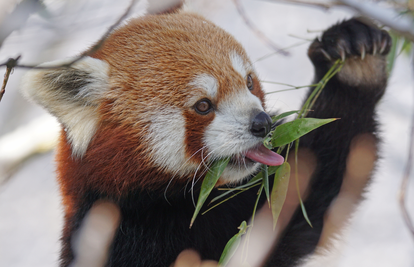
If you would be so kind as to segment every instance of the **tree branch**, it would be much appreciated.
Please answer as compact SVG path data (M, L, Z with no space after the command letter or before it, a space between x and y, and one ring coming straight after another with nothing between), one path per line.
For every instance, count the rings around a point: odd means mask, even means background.
M84 52L71 61L67 63L61 64L54 66L43 66L29 65L17 64L17 62L16 61L14 67L16 68L31 69L52 69L69 67L79 61L85 57L90 55L100 49L106 40L115 28L119 26L119 25L128 15L135 4L135 3L140 0L131 0L130 4L123 14L122 15L115 23L111 25L101 38L100 38L96 44L89 49ZM8 60L7 62L0 64L0 67L5 66L8 64Z
M290 4L295 4L319 8L326 10L336 7L346 7L355 11L364 17L378 21L381 24L390 28L399 34L414 42L414 28L412 19L406 16L400 15L402 14L394 9L405 9L410 11L411 7L408 5L403 5L395 3L394 0L391 4L396 8L386 8L374 3L367 3L366 1L352 0L339 0L326 3L312 1L300 0L265 0L272 2L280 2Z
M362 1L350 0L338 0L342 5L350 8L361 14L361 15L370 19L374 19L383 25L388 27L395 31L401 35L407 38L412 42L414 42L414 28L412 18L407 17L402 15L394 9L386 8L373 4Z
M278 2L290 4L294 4L306 6L321 8L325 10L327 10L333 7L339 6L342 5L342 4L336 1L331 1L330 3L322 2L317 2L302 0L266 0L264 1L273 2Z
M100 38L96 44L89 49L84 52L71 61L67 63L61 64L54 66L44 66L26 65L18 64L19 59L20 61L21 55L16 58L10 58L5 62L0 65L0 67L6 66L6 73L5 73L2 87L0 91L0 101L2 100L9 77L12 72L13 68L34 69L48 69L67 68L71 66L85 57L90 55L94 53L101 48L104 43L109 36L115 28L119 26L122 21L127 17L131 10L138 0L131 0L131 1L128 7L122 15L115 23L111 25L101 38Z
M278 53L283 55L288 57L289 53L288 52L282 49L277 45L273 42L255 26L247 16L247 15L239 0L233 0L233 1L237 8L237 10L240 15L243 19L246 25L252 30L254 34L260 38L261 40Z
M2 99L5 92L5 90L9 77L21 56L20 55L14 59L10 57L6 63L6 68L7 66L6 72L4 76L3 84L1 89L0 92L0 103Z

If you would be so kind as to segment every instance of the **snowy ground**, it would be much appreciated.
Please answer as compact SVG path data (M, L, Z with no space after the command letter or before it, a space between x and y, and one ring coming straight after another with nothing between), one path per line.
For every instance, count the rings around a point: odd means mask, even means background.
M384 138L382 158L366 199L359 208L344 238L345 242L336 267L348 266L403 267L414 266L414 242L403 223L397 200L397 196L404 166L406 162L410 121L413 110L413 77L409 58L400 56L393 72L387 93L378 108ZM62 210L58 191L54 176L53 151L31 158L22 164L20 169L5 183L0 186L0 266L26 267L40 267L57 266L60 230L62 226ZM27 28L15 33L8 39L0 53L0 62L9 57L23 54L25 63L38 63L77 54L91 45L125 8L129 1L89 1L73 0L59 19L51 27L43 29L44 19L37 17L30 18ZM312 39L322 30L333 23L353 15L348 11L336 9L330 11L290 5L248 0L242 2L251 20L270 38L282 47L287 47L304 41L299 38ZM246 26L238 14L232 1L205 1L197 2L200 12L235 36L245 47L253 61L272 52ZM308 43L288 50L292 54L288 57L276 55L264 60L256 62L255 66L264 81L275 81L299 86L309 84L312 78L312 65L305 55ZM0 136L5 134L44 114L42 110L22 98L17 91L23 70L16 70L9 83L6 94L0 105ZM293 110L298 108L303 96L303 90L269 95L268 106L280 110ZM408 209L414 216L414 182L409 185ZM264 84L266 91L278 90L286 87ZM59 11L61 1L51 1L54 10ZM63 22L67 25L63 28L53 28Z

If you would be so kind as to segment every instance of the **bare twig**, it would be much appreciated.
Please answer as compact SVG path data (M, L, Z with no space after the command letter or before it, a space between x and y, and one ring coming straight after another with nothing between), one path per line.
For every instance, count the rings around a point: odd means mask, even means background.
M109 28L96 44L89 49L78 56L70 62L53 66L46 66L24 65L18 64L18 62L21 57L21 55L14 59L12 57L0 65L0 67L6 66L6 72L4 78L2 87L0 91L0 102L5 92L5 88L7 84L9 77L11 73L14 68L33 69L48 69L67 68L71 66L85 57L90 55L94 53L99 50L113 30L120 25L120 24L128 15L135 4L139 0L131 0L130 4L120 18L113 24Z
M411 41L414 42L414 29L412 20L405 16L401 16L401 13L394 9L403 8L408 11L412 11L411 6L407 5L406 6L396 5L395 2L388 2L396 8L388 8L375 4L357 0L339 0L326 3L312 1L300 0L265 0L271 2L278 2L290 4L295 4L319 8L326 10L336 7L347 7L352 9L364 17L378 21L381 24L390 28Z
M414 240L414 227L413 222L410 216L406 206L406 192L408 187L410 175L412 170L413 159L414 149L414 111L412 115L412 116L410 136L409 147L409 151L407 159L407 164L405 168L400 189L399 196L399 202L404 221L411 234Z
M18 57L14 59L15 58L9 58L7 62L6 63L6 68L7 66L6 72L4 76L3 84L1 89L0 92L0 103L2 99L5 92L5 90L9 77L12 72L12 71L17 64L17 63L21 56L19 55Z
M405 37L414 43L414 30L413 23L412 19L406 16L402 16L395 10L389 8L385 8L371 3L367 3L363 1L351 0L339 0L342 6L346 6L356 11L365 17L376 20L383 25L388 27Z
M283 55L285 56L289 55L289 53L281 48L273 42L255 26L250 20L247 16L246 13L239 0L233 0L237 8L237 10L240 15L243 19L246 24L257 36L269 46L278 53Z
M278 2L291 4L295 4L308 6L320 8L327 10L331 8L337 6L342 4L336 1L333 1L329 3L316 2L312 1L300 0L266 0L264 1L273 2Z
M127 17L130 12L132 8L138 0L131 0L130 4L128 7L119 19L110 27L108 29L103 36L99 39L97 43L89 49L87 50L71 61L67 63L61 64L54 66L42 66L28 65L16 64L14 67L16 68L31 69L52 69L69 67L77 62L81 60L85 57L90 55L99 50L113 30L120 25L121 22ZM6 66L8 62L7 62L0 64L0 67L5 66Z
M378 21L381 24L390 28L399 34L414 42L414 29L412 20L406 16L401 16L401 13L394 9L390 8L386 8L377 4L369 3L364 1L354 0L342 0L332 1L328 3L317 2L313 1L299 0L265 0L272 2L281 2L291 4L296 4L324 9L325 10L330 9L334 7L347 7L352 9L357 12L364 17ZM407 5L405 10L411 11L411 7ZM397 10L398 6L394 5ZM398 7L401 8L401 5Z

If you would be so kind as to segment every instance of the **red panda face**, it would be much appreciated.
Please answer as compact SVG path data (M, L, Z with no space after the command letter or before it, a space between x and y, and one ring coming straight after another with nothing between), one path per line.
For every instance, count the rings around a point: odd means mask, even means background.
M127 25L116 30L108 39L101 50L72 67L72 74L67 76L68 70L35 72L26 79L37 91L49 91L47 97L38 92L27 90L29 95L50 110L63 123L74 156L92 159L94 148L114 143L111 138L119 138L119 146L106 153L123 154L116 150L123 150L126 145L135 147L124 161L130 161L128 173L134 173L133 167L156 169L173 177L194 177L201 174L213 160L225 157L233 158L220 179L225 183L238 181L255 171L259 164L245 158L246 153L261 145L264 135L254 133L251 127L256 117L264 111L264 94L252 65L239 43L231 36L202 17L186 13L157 16L149 16L130 21ZM66 79L65 84L74 84L72 80L83 81L71 95L63 93L59 82ZM78 118L89 118L88 123L81 120L73 121L74 115ZM107 129L122 129L117 135ZM66 115L76 110L76 114Z

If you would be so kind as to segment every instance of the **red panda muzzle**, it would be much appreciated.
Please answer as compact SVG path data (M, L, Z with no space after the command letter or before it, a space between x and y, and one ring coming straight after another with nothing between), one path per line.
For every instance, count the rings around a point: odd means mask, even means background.
M253 120L251 126L250 131L254 136L263 138L270 132L272 125L272 121L269 115L262 111L256 115Z

